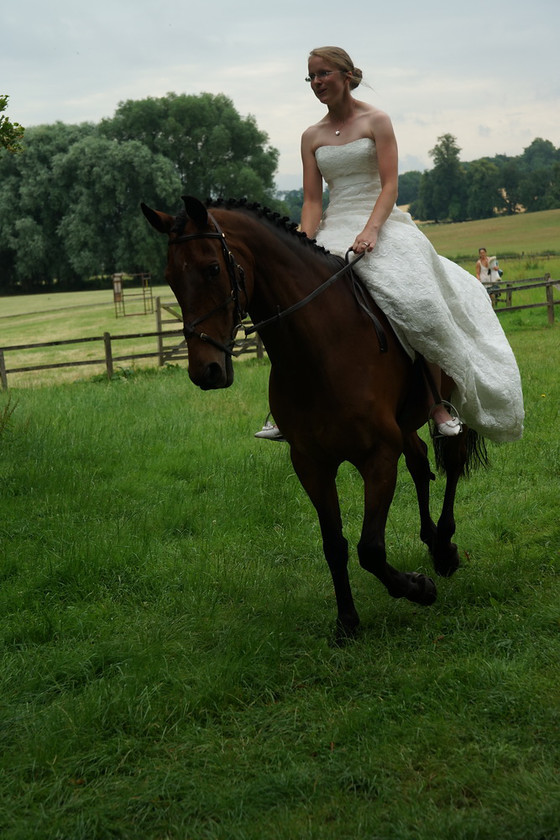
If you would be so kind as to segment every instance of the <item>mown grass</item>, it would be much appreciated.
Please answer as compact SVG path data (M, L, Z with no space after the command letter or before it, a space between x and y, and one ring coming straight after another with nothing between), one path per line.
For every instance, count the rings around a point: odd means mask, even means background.
M0 496L1 769L0 830L6 840L80 838L260 840L264 837L393 840L556 840L560 839L559 636L560 527L557 515L560 445L558 441L558 326L546 327L538 310L513 314L505 324L523 374L527 413L525 437L517 444L490 447L492 468L460 484L456 510L462 567L452 580L438 580L438 602L428 610L390 599L377 582L359 568L352 551L351 580L364 627L357 641L343 648L333 647L334 601L315 516L294 475L285 445L259 442L251 436L266 415L267 362L238 363L234 388L205 394L196 391L178 367L115 378L0 393ZM402 569L429 571L429 562L418 536L418 517L411 480L401 471L386 537L391 561ZM352 468L342 468L339 483L346 533L352 546L358 541L361 516L361 485ZM434 486L434 509L442 504L442 480Z

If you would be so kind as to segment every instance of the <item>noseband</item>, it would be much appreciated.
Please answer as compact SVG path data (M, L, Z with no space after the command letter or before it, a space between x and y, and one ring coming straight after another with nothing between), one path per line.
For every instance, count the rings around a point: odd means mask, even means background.
M219 241L224 259L230 283L230 295L219 305L194 321L184 324L183 332L186 341L192 337L196 337L222 351L229 356L234 356L233 348L236 335L245 316L245 312L240 303L240 291L246 296L244 269L236 261L226 242L225 235L212 215L208 212L208 217L214 226L216 231L185 234L169 241L169 245L175 245L198 239L215 239ZM232 337L226 345L203 332L195 330L198 326L217 312L227 307L233 302L236 315Z

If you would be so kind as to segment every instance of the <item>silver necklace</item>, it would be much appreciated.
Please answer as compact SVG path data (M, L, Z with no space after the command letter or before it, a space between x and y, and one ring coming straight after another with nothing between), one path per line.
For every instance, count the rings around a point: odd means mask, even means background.
M346 124L347 120L350 117L345 117L340 123L339 128L334 128L334 126L333 125L335 136L339 137ZM334 123L334 119L333 121L331 114L329 116L331 123Z
M345 118L341 123L340 126L340 128L334 130L336 131L334 132L337 137L340 136L341 132L345 126L346 120Z

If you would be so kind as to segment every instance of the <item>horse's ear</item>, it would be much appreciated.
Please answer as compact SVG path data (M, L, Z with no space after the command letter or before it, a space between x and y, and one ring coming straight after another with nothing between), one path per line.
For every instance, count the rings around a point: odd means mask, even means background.
M160 233L169 233L174 223L174 217L159 211L155 211L142 202L141 205L142 212L150 224Z
M192 220L197 228L201 230L205 229L208 224L208 215L206 207L196 198L191 196L182 196L186 211L188 215Z

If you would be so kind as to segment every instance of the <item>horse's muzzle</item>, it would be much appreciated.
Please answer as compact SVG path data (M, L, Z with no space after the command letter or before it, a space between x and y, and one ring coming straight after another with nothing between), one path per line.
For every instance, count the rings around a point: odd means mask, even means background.
M231 386L234 380L233 365L230 356L224 356L223 364L213 361L201 367L197 366L196 368L189 366L189 376L192 382L204 391L226 388Z

